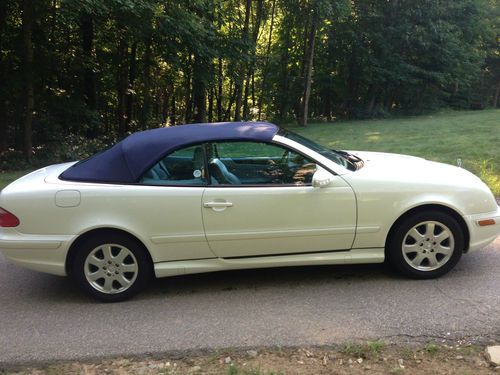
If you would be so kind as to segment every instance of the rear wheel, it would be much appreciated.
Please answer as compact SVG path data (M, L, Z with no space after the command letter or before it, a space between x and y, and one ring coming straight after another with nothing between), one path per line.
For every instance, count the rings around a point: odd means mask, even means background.
M81 244L78 250L72 266L72 274L78 285L86 292L98 300L105 302L115 302L128 299L141 290L151 278L152 270L151 263L142 244L126 235L116 234L112 234L104 236L97 236L88 239Z
M388 243L387 256L390 263L402 273L410 277L423 279L439 277L451 270L458 262L464 250L464 236L459 224L452 216L440 211L429 211L417 213L403 220L395 229Z

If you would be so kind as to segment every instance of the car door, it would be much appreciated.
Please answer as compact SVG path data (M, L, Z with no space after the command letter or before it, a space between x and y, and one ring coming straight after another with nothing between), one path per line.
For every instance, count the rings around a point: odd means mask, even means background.
M210 247L217 256L225 258L263 256L270 255L342 250L351 249L355 233L356 214L355 197L351 188L341 177L335 176L331 186L324 188L312 187L312 176L319 167L314 161L292 150L285 149L280 145L251 142L217 142L206 148L210 151L208 167L212 183L205 189L202 199L202 213L206 236Z
M166 156L153 165L140 179L138 186L134 186L135 196L123 202L123 210L134 208L134 212L139 212L132 227L147 235L150 242L149 246L155 262L163 262L177 260L214 258L214 254L210 249L206 240L200 208L203 192L207 185L207 179L204 173L205 162L203 149L201 145L194 145L177 150ZM123 217L130 217L124 213Z

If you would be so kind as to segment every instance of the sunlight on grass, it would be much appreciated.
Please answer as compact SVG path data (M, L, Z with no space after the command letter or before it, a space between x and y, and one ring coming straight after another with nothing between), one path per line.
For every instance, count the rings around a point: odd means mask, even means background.
M462 166L480 177L492 190L496 196L500 196L500 110L486 110L482 111L462 111L458 112L448 111L425 116L378 120L350 121L344 122L313 124L306 128L293 127L294 131L319 142L331 148L399 153L423 157L427 159L455 165L458 158L462 158Z

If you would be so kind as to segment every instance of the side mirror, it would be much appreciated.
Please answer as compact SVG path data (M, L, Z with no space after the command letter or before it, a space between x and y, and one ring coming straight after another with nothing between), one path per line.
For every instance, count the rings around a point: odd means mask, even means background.
M323 188L328 186L334 181L335 177L334 175L322 168L318 166L318 170L314 173L312 180L312 186L316 188Z

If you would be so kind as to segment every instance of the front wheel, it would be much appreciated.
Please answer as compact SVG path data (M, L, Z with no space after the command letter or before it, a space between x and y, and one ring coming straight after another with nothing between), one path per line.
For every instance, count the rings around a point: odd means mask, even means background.
M152 268L145 250L141 244L125 235L115 234L114 235L98 236L90 238L83 242L79 248L72 266L72 275L79 286L88 294L97 299L104 302L116 302L126 300L141 290L151 278Z
M386 252L389 262L398 270L405 275L415 278L424 279L439 277L450 271L458 262L465 248L464 236L459 224L452 216L440 211L430 211L417 213L403 220L394 230L388 242Z

